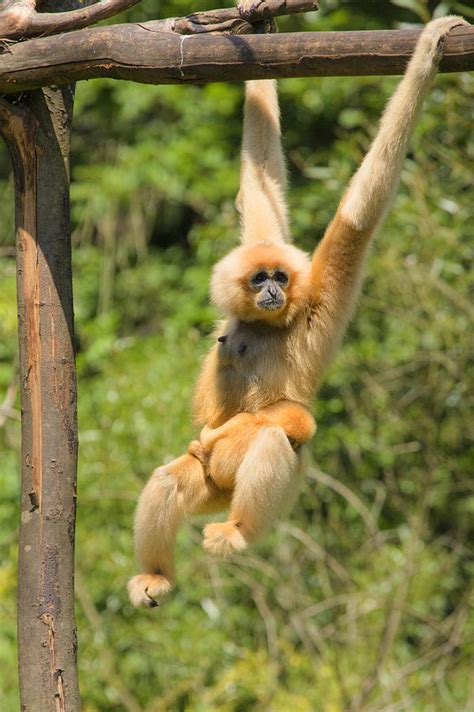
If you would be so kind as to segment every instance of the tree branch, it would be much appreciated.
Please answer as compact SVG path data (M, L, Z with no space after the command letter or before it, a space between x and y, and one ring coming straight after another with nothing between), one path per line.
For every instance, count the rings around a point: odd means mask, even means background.
M217 35L184 36L162 31L154 22L139 24L120 24L73 32L59 37L39 38L5 47L0 59L0 92L11 93L53 84L59 85L79 80L105 77L157 84L200 83L282 77L390 75L403 73L419 35L419 30L303 33L249 36ZM440 71L451 72L474 69L474 28L462 26L454 29L447 40Z
M184 17L173 18L154 22L154 30L159 31L162 25L162 31L168 31L180 34L198 34L214 32L221 32L235 34L248 34L255 31L254 25L278 16L291 15L313 11L318 9L318 3L314 0L262 0L261 4L255 5L252 11L243 16L235 7L192 13Z
M35 11L36 0L21 0L8 5L0 14L0 38L5 39L15 39L32 37L40 35L50 35L85 28L95 23L113 16L136 4L141 0L101 0L93 5L69 11L56 13L39 13Z
M82 29L117 14L141 1L139 0L102 0L88 7L60 13L36 13L34 0L7 0L6 7L0 14L0 39L11 39L29 38L41 35L50 35ZM227 31L236 34L248 33L252 31L252 24L264 21L276 16L295 14L318 9L317 0L264 0L243 18L235 7L212 11L193 13L185 17L157 21L157 26L162 25L164 31L174 31L184 34L215 31Z

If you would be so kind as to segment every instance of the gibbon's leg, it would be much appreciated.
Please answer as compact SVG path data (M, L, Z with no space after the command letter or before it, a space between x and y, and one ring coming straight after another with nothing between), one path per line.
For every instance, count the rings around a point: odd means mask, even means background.
M276 425L282 428L292 448L297 450L314 435L316 425L313 417L305 408L297 403L288 401L280 401L258 411L254 414L246 413L239 414L230 419L223 425L213 429L206 427L202 430L199 441L193 441L190 446L190 451L200 458L206 470L219 488L229 489L234 487L236 473L246 453L263 426Z
M200 461L188 453L165 466L156 469L140 495L135 516L134 535L136 555L143 573L133 577L128 584L128 590L131 603L136 607L142 606L151 607L158 605L156 599L167 594L173 587L175 578L174 559L174 548L177 530L182 521L188 514L216 511L227 506L230 499L230 493L221 493L206 475Z
M318 327L313 334L319 353L319 362L326 365L353 310L362 279L362 271L369 244L389 207L398 184L410 137L420 112L424 98L436 73L442 55L444 43L451 29L459 24L468 24L461 17L451 17L435 19L427 25L421 34L404 76L386 107L376 136L360 167L352 179L335 216L314 254L312 265L312 289L314 296L314 309Z
M205 527L203 546L212 554L225 556L245 548L247 544L256 540L282 511L291 504L298 487L298 475L301 471L301 458L293 450L282 427L269 425L261 427L245 455L235 477L235 485L228 522L210 524Z
M287 182L285 162L281 144L280 117L277 90L277 84L275 80L256 80L246 82L243 133L241 156L240 190L236 200L236 205L241 215L242 234L241 239L243 243L259 242L263 235L274 241L286 241L289 236L288 214L285 196Z
M281 428L276 428L290 449L288 438L298 447L313 435L315 429L314 420L306 409L295 403L282 401L254 414L242 413L229 420L226 424L214 430L208 429L203 442L193 441L188 449L191 454L184 455L165 466L155 470L140 496L136 510L134 532L136 556L144 572L132 578L128 586L130 599L133 605L152 607L157 605L156 599L168 593L174 584L174 545L178 527L186 516L193 513L204 513L218 511L228 506L239 467L262 428L268 423L279 422L287 429L287 437Z
M313 437L316 431L316 424L314 419L310 412L304 407L297 403L283 400L261 410L257 414L261 414L267 417L272 424L281 426L294 450L300 447Z
M308 441L314 434L316 430L316 424L313 417L305 407L293 401L282 400L252 413L240 413L226 421L223 425L213 429L206 426L202 429L200 436L200 442L203 449L209 452L217 442L225 438L230 439L243 429L253 436L253 427L271 424L282 426L289 440L294 442L297 448ZM193 441L193 444L199 441Z

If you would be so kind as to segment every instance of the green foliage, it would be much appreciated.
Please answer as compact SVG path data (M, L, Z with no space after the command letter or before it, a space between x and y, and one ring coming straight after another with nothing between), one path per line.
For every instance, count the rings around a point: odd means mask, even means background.
M194 521L181 533L178 544L179 588L159 611L133 612L126 599L125 582L134 571L131 530L135 499L152 468L182 452L193 433L189 408L192 389L215 314L206 299L211 264L235 242L238 228L233 202L237 190L242 91L239 85L196 87L157 87L98 81L78 85L72 163L75 310L78 351L80 437L77 582L80 675L85 712L140 710L341 712L346 709L432 711L467 709L472 700L473 617L469 597L473 570L469 555L474 495L468 475L473 462L468 429L472 388L472 308L469 300L473 213L472 189L474 76L462 74L438 77L413 141L397 200L375 246L356 318L314 406L319 428L313 444L306 482L293 514L252 551L227 562L212 562L200 548L202 522ZM290 197L295 241L310 251L330 219L344 186L375 132L377 118L396 81L392 78L290 80L281 82L282 112L292 185ZM1 710L17 709L15 646L15 568L20 431L18 394L0 426L0 620ZM282 20L282 28L365 29L417 22L432 12L463 11L459 3L403 2L357 5L327 0L318 15ZM0 251L0 404L17 375L12 198L5 152L0 153L2 188ZM149 0L124 13L127 19L152 18L157 6ZM190 4L176 1L162 6L162 16L188 13Z

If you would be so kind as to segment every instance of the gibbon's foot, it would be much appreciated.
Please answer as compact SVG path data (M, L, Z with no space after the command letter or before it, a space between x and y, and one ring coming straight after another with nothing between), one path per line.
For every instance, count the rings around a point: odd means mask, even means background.
M229 521L222 523L216 523L208 524L204 529L204 534L203 547L210 553L217 556L228 556L237 551L241 551L247 547L247 542L238 526L235 522Z
M130 601L134 607L142 607L153 608L159 605L157 599L166 595L173 589L173 583L163 575L150 573L137 575L130 579L127 586Z

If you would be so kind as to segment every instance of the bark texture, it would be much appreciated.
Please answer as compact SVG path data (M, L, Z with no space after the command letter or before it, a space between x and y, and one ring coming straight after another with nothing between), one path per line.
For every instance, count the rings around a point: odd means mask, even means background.
M78 712L80 708L76 666L76 635L73 594L77 448L76 379L73 340L73 320L69 202L69 140L73 101L72 88L66 87L33 92L16 103L0 101L0 131L8 144L13 162L16 200L17 287L22 419L22 472L18 583L18 639L21 711L28 712Z
M138 3L141 0L101 0L93 4L87 0L88 6L67 12L37 12L34 0L0 0L0 36L4 39L23 39L36 36L43 36L80 29L110 17ZM185 17L160 21L163 25L176 22L186 25L193 31L227 31L248 32L252 31L252 23L258 23L269 19L277 15L287 15L314 10L318 8L316 0L261 0L246 13L239 14L237 8L228 8L206 12L194 13Z
M4 38L21 38L52 34L82 28L108 18L138 3L141 0L104 0L85 7L64 12L36 12L36 4L43 5L47 3L38 3L33 0L3 0L0 4L0 35ZM61 5L65 5L64 1Z
M60 85L82 79L106 77L158 84L177 84L285 77L402 74L412 53L420 31L413 30L303 33L259 35L180 35L163 29L163 22L149 22L141 24L124 24L88 29L63 35L37 39L6 46L0 57L0 92L15 92L52 84ZM440 71L449 72L474 69L474 27L454 28L447 41Z

